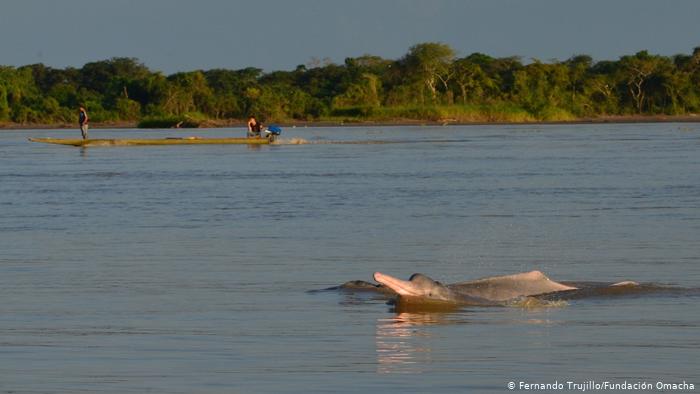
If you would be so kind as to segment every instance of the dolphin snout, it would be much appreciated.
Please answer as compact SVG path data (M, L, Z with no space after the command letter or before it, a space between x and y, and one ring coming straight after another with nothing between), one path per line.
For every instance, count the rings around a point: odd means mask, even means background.
M389 275L382 274L381 272L375 272L373 276L375 280L379 283L384 285L391 289L400 295L409 296L414 295L418 295L419 291L414 284L408 281L404 281Z
M380 283L381 283L381 278L385 275L380 272L375 272L373 275L374 280Z
M399 279L393 277L389 275L384 274L380 272L375 272L373 275L374 280L379 283L385 285L389 285L387 284Z

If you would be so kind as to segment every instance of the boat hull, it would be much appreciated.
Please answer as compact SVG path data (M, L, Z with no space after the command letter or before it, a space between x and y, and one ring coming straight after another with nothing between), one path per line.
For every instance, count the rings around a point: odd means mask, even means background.
M68 139L46 138L30 138L28 141L79 147L98 147L121 146L147 146L170 145L225 145L229 144L252 145L263 145L268 144L272 141L267 138L210 138L186 137L184 138L146 139Z

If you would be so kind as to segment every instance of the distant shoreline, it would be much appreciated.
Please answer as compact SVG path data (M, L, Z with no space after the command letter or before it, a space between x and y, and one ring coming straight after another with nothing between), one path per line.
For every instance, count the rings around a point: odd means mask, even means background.
M383 121L340 121L323 120L319 121L299 121L273 122L283 127L342 127L365 126L433 126L464 125L532 125L563 124L615 124L638 123L700 123L700 116L696 115L634 115L630 116L610 116L591 118L583 118L571 120L547 121L525 121L509 122L505 121L483 122L470 122L446 120L424 120L402 119ZM0 131L59 129L78 129L77 124L60 123L56 124L21 124L8 122L0 124ZM91 129L124 129L159 130L147 128L137 128L138 122L96 122L90 124ZM246 128L245 122L238 120L213 120L205 122L198 128Z

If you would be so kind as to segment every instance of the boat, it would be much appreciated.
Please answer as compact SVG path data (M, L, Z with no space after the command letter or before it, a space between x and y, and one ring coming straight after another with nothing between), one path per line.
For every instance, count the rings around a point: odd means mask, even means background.
M29 141L34 142L82 147L98 147L121 146L145 146L168 145L221 145L232 144L255 145L262 145L269 144L275 139L271 137L229 138L213 138L191 137L184 137L180 138L144 139L71 139L47 138L29 138Z

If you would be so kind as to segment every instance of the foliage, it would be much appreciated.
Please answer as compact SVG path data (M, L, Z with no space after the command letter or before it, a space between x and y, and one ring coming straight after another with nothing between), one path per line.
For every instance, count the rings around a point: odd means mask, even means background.
M687 54L666 57L643 51L614 60L594 62L589 55L576 55L564 61L531 61L525 64L517 57L495 58L478 52L458 59L455 51L446 44L428 42L412 46L406 55L396 60L369 55L346 59L342 65L319 61L288 71L264 72L259 68L198 70L167 75L151 70L134 58L117 58L85 64L82 68L56 69L40 64L17 67L0 66L0 122L30 123L63 123L76 121L78 105L86 106L93 121L120 121L137 122L144 127L196 127L210 120L243 119L253 114L266 122L297 120L388 121L402 119L421 121L469 121L480 122L503 121L568 120L583 117L636 114L690 114L700 112L700 47Z
M197 112L193 112L175 116L176 115L162 116L149 116L144 118L138 122L138 127L141 128L196 128L203 124L206 124L207 120L206 115Z

